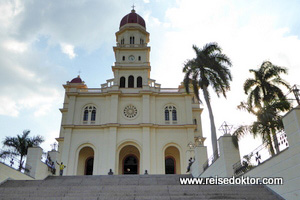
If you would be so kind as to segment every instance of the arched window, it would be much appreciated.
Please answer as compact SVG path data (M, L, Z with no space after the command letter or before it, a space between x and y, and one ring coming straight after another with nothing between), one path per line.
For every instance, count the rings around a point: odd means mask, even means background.
M144 44L144 41L141 37L140 40L140 44Z
M137 86L138 88L142 88L142 77L139 76L137 79Z
M166 107L165 112L165 121L169 121L169 111Z
M120 88L125 88L125 77L121 77L120 80Z
M91 117L91 122L95 122L96 118L96 110L92 110Z
M172 119L173 121L177 121L177 114L175 106L172 111Z
M83 118L83 124L95 124L96 116L96 107L91 105L90 106L86 106L84 109Z
M121 44L124 44L124 40L125 42L124 38L122 39L121 40Z
M86 122L88 121L88 111L87 107L84 111L83 121Z
M125 56L124 57L123 55L122 60L125 61Z
M134 36L131 36L130 39L130 44L134 44L135 43L134 40L135 39Z
M140 57L139 55L138 60L141 61L141 56Z
M131 76L129 76L128 81L128 88L134 88L134 78L131 74Z
M164 111L165 113L164 112L165 116L165 123L168 124L176 124L177 122L177 111L175 106L169 105L167 106L166 106ZM170 120L170 114L172 117L171 119L173 120Z

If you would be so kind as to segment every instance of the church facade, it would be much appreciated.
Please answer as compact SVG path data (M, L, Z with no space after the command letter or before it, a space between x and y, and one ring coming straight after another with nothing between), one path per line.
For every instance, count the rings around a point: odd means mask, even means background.
M60 134L58 139L59 145L59 160L67 166L63 175L107 175L110 170L115 174L144 174L147 169L147 174L185 174L188 161L193 154L188 144L206 140L202 137L201 118L202 109L192 94L187 94L182 83L178 88L163 88L150 77L150 59L149 34L146 30L145 20L133 10L121 20L119 30L116 34L116 44L113 48L115 56L115 62L112 68L114 78L110 79L99 88L89 88L79 76L64 85L65 91L64 107L60 109L62 116Z

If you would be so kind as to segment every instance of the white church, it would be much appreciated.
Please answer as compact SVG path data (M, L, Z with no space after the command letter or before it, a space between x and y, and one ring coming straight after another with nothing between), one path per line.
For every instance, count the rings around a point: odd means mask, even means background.
M145 20L132 9L130 13L122 18L119 29L116 33L116 44L113 48L115 56L115 62L112 68L114 77L110 79L99 88L89 88L79 76L64 85L65 91L65 97L63 106L60 110L62 114L62 119L60 133L57 139L59 146L58 152L60 152L58 160L67 166L63 175L106 175L111 169L114 174L182 174L186 173L188 161L192 155L188 144L193 144L197 141L203 143L205 139L202 135L201 120L202 109L193 94L187 94L182 83L178 88L163 88L150 77L151 66L150 59L149 34L146 30ZM206 152L202 159L207 160Z

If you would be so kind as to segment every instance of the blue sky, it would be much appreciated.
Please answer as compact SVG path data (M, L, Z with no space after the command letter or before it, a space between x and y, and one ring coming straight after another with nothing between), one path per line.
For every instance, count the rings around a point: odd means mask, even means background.
M300 64L299 54L300 50L300 24L299 17L300 1L294 0L285 1L257 0L252 1L230 0L225 1L179 0L168 1L158 0L107 0L43 1L1 0L0 5L0 78L1 82L0 93L0 141L6 136L14 136L21 133L25 129L30 129L33 135L43 135L47 141L41 146L46 150L50 150L50 145L59 134L61 115L58 109L62 107L64 92L62 84L77 76L80 69L82 78L90 88L97 88L108 79L113 78L111 70L114 60L114 54L112 48L115 44L115 33L118 29L121 18L130 12L133 2L136 7L136 12L142 16L146 22L147 30L150 34L151 58L151 77L164 87L177 87L183 79L182 69L184 61L195 56L191 46L195 44L200 47L209 42L218 42L224 53L230 57L233 63L232 71L233 79L232 85L227 99L217 97L212 94L212 104L217 128L225 121L236 126L249 123L254 118L236 109L239 102L246 99L242 89L243 82L250 76L248 69L259 67L263 61L269 60L275 64L287 67L290 75L283 77L292 84L299 84ZM207 144L210 145L209 136L210 132L208 116L206 108L202 115L202 119L204 136L208 137ZM247 142L248 151L255 148L258 144L254 141L252 146Z

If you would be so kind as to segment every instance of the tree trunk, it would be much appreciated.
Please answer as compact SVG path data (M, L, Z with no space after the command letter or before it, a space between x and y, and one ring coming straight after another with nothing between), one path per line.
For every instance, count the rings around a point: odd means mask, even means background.
M272 136L275 148L276 152L277 155L280 151L279 148L279 145L277 137L275 130L272 130Z
M272 157L275 155L274 149L271 136L271 135L270 131L267 136L268 147Z
M209 114L210 121L211 127L211 135L212 147L214 159L217 159L218 155L218 151L217 140L216 130L215 125L214 118L210 102L208 93L207 88L206 86L203 86L203 90L204 98L206 102Z
M21 171L23 166L22 167L23 164L22 159L23 161L23 156L21 154L20 160L19 167L18 171Z

